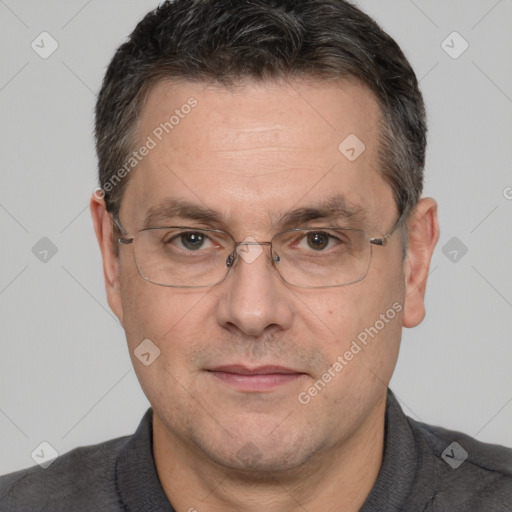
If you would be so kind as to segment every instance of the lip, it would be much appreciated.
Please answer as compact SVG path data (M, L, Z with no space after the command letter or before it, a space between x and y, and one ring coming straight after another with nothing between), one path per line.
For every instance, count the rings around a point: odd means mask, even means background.
M235 389L242 392L260 392L271 391L297 380L307 374L293 369L280 366L270 365L255 367L251 368L244 365L225 365L217 367L208 370L215 378Z
M244 365L225 365L210 369L209 371L215 372L219 372L232 373L244 375L257 375L280 374L300 374L304 373L292 369L281 366L269 365L250 368Z

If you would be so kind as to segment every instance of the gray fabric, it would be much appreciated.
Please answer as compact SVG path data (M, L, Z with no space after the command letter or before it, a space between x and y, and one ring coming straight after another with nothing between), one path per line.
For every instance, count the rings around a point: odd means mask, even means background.
M512 512L512 449L481 443L463 434L419 423L405 416L392 392L388 391L386 415L384 461L375 485L360 512ZM46 470L38 466L0 477L0 512L123 512L174 512L161 487L156 470L152 453L152 410L148 409L134 435L111 440L97 445L79 448L61 456ZM456 470L443 459L442 454L452 442L457 442L469 455ZM457 448L448 450L446 459L452 463L457 460Z

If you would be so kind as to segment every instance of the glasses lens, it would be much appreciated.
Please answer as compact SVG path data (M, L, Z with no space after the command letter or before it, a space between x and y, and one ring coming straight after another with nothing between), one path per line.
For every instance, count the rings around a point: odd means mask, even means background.
M221 281L229 269L226 265L226 259L233 250L234 242L227 234L221 232L204 230L195 230L191 228L152 228L140 232L135 236L134 247L135 261L139 271L143 278L153 283L166 286L185 287L194 287L211 286Z
M175 287L202 287L213 286L224 279L230 268L226 263L234 251L235 243L227 233L214 230L196 230L192 228L168 227L146 229L137 234L134 241L134 253L136 265L142 277L148 281L159 285ZM362 231L353 229L319 229L290 230L275 236L272 241L274 265L283 279L289 284L305 288L341 286L359 281L367 275L371 257L371 245L366 234Z
M364 278L368 272L371 256L371 246L366 234L362 231L353 229L320 229L295 230L282 233L274 237L273 243L274 259L277 268L284 280L290 284L301 287L322 287L339 286L356 282Z

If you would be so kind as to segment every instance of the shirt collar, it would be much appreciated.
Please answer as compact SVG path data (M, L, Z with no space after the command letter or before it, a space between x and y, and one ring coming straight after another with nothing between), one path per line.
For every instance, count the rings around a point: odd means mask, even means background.
M154 460L152 448L153 442L153 423L152 411L150 407L143 417L136 432L128 441L119 455L116 466L116 477L117 489L126 510L130 512L148 511L157 512L175 512L168 500L160 483Z
M360 512L371 512L409 510L426 511L435 493L436 485L436 475L433 458L425 441L418 432L412 429L407 417L403 412L393 392L388 388L386 408L384 452L383 462L376 481Z

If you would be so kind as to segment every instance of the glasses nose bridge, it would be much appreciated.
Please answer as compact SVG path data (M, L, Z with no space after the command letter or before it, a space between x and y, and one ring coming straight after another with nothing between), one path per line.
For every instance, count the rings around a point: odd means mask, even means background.
M252 240L243 240L245 241L235 242L233 251L234 250L236 250L239 246L244 245L263 245L272 246L272 241L258 242L260 241Z
M237 249L241 246L269 246L270 248L270 257L272 254L272 248L273 242L271 241L266 241L260 242L253 239L254 240L244 240L239 242L235 242L231 255L238 253Z
M240 254L239 254L237 249L241 246L267 246L270 248L269 255L272 264L274 264L274 259L272 255L273 241L257 241L253 239L250 240L246 240L235 242L233 246L232 245L232 250L228 257L226 261L226 266L230 269L234 266L235 262L239 259Z

